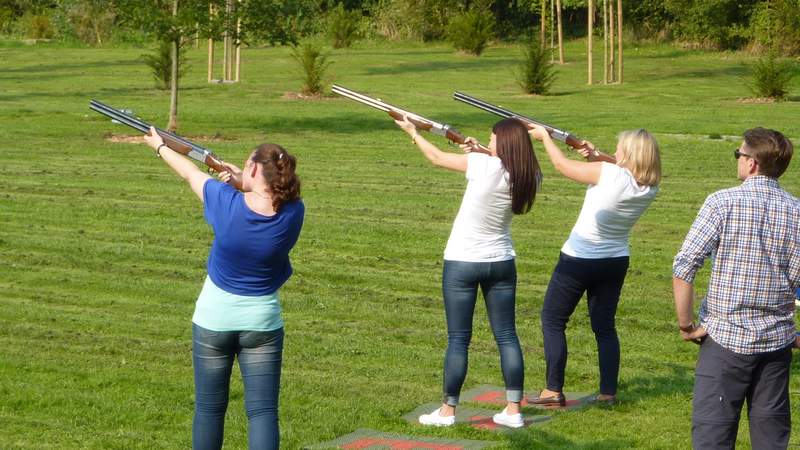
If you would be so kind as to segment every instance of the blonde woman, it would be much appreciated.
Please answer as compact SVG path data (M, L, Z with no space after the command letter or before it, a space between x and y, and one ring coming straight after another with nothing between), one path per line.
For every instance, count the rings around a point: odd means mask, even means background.
M615 327L615 313L629 263L629 249L628 240L631 228L652 202L657 194L661 175L661 169L658 145L652 135L643 129L621 132L614 157L596 151L593 144L587 141L581 153L589 162L571 160L564 156L544 128L536 126L529 131L532 138L541 141L556 170L568 178L580 183L589 185L579 217L562 249L545 296L541 317L546 365L546 388L536 397L530 399L530 403L548 405L566 405L563 390L567 358L566 325L583 294L587 293L589 314L598 349L600 376L600 389L596 401L611 403L615 402L620 361L619 342Z

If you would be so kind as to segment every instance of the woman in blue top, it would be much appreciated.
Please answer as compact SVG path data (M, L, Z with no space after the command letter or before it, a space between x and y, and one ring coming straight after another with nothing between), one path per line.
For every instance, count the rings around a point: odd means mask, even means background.
M234 360L237 356L245 388L245 406L248 418L248 440L250 449L279 449L278 402L284 332L278 290L292 274L289 253L299 237L304 217L304 206L300 198L300 182L295 172L296 159L280 146L273 144L262 144L255 149L245 162L243 170L231 164L220 176L225 182L241 182L242 192L225 183L213 179L187 159L169 148L153 128L145 140L168 165L189 184L194 193L203 201L205 218L215 233L207 264L208 273L193 316L193 360L196 398L192 437L192 445L194 450L221 449L223 440L224 419L228 401L230 376Z

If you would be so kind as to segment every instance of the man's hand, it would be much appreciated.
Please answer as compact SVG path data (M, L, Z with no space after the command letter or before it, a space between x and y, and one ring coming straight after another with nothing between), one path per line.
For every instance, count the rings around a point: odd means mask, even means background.
M692 325L691 329L687 330L681 329L680 332L681 338L685 341L690 341L699 344L702 342L702 338L708 335L706 331L702 326L696 326Z

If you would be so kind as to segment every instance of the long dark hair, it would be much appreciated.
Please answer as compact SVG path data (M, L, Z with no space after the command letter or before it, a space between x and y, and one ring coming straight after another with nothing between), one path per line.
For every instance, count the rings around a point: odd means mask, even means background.
M510 191L512 199L512 210L514 214L525 214L531 210L541 179L541 170L526 126L518 120L510 118L498 122L494 125L492 131L496 136L496 152L509 176Z
M275 211L278 212L283 204L300 198L300 181L296 174L296 158L279 145L269 143L265 143L257 146L251 158L252 162L263 164L263 176L269 188Z

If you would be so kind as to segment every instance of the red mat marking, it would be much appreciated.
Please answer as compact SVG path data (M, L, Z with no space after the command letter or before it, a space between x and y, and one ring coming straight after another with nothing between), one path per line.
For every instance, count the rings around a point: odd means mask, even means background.
M479 429L494 430L498 428L498 425L493 421L491 417L479 416L471 416L468 420L469 425L474 428Z
M399 450L427 449L436 450L463 450L463 447L459 446L447 445L408 440L376 438L362 438L348 444L342 445L341 448L346 449L368 449L372 447L383 446L388 446L392 449Z
M504 391L489 391L478 395L469 401L490 403L497 404L506 404L506 397ZM521 402L521 406L525 406L529 403L527 401L524 397Z

